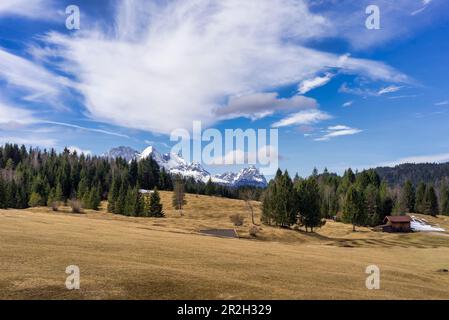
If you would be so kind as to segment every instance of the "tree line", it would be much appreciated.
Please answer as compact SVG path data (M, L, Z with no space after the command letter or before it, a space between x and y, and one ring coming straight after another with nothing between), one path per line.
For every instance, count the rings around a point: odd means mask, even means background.
M158 166L157 162L151 157L138 161L134 160L130 162L120 158L110 159L71 152L66 148L63 152L57 153L54 149L48 150L41 150L37 148L28 148L14 144L6 144L0 147L0 208L14 208L21 209L38 206L55 206L59 203L67 203L74 200L79 201L85 209L98 210L102 200L109 200L108 209L112 212L119 214L141 216L156 216L162 214L158 211L157 199L153 199L153 206L150 199L158 197L159 192L147 193L147 197L142 197L140 190L163 190L172 191L174 187L174 177ZM240 190L214 184L210 181L206 183L196 181L192 178L182 178L182 186L186 193L209 195L239 199Z
M449 216L449 184L443 182L438 193L433 185L421 182L416 189L410 180L401 187L390 187L386 181L381 179L378 173L373 169L355 173L349 168L341 177L326 170L320 175L316 169L309 178L302 178L297 175L292 179L287 171L278 170L274 178L270 182L262 197L262 221L269 225L274 225L282 227L301 226L313 232L314 228L321 227L325 222L325 218L332 218L344 222L352 224L354 230L359 226L375 226L381 224L387 215L402 215L411 212L433 215L441 214Z

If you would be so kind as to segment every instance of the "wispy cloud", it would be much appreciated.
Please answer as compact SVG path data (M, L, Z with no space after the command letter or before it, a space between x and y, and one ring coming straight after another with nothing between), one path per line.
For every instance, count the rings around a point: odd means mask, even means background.
M332 116L325 112L318 110L305 110L288 116L273 124L272 127L277 128L295 125L308 125L317 123L322 121L331 119Z
M0 144L11 143L15 143L20 145L24 144L23 145L35 147L37 146L47 148L52 148L56 146L57 144L57 140L50 138L45 138L36 137L35 135L15 136L0 135Z
M358 87L351 87L345 82L340 86L339 91L339 92L344 93L362 96L366 97L371 96L381 96L396 92L402 89L403 87L404 86L391 85L375 90L370 88Z
M36 120L35 123L46 124L61 126L66 127L87 131L105 134L124 138L131 138L127 135L107 130L85 127L69 123L55 121L43 120Z
M70 67L70 71L77 82L76 88L83 98L90 116L94 119L122 126L156 132L168 133L174 128L190 128L193 120L201 120L206 126L217 121L215 110L222 108L225 101L242 94L272 91L284 85L297 84L309 78L311 74L318 74L335 67L342 73L359 74L367 78L391 82L406 81L408 77L382 62L337 55L305 47L307 40L325 38L331 22L309 10L307 2L296 0L252 0L244 1L228 0L213 3L207 0L198 0L149 2L136 0L119 2L113 31L96 28L86 30L72 37L52 32L44 40L53 49L49 58Z
M298 91L300 94L304 94L312 90L325 85L330 82L334 75L330 73L326 73L325 75L320 77L316 77L312 79L307 79L301 82L298 87Z
M66 127L86 131L104 134L119 137L126 138L130 138L129 136L124 134L107 130L82 126L74 124L63 122L48 120L40 118L36 115L36 111L32 111L27 109L22 108L0 101L0 130L9 130L23 128L30 126L43 125L52 125Z
M349 127L344 125L335 125L337 126L332 126L328 127L326 131L327 133L321 137L315 139L315 141L327 141L333 138L338 137L344 136L353 135L363 132L363 130L358 129Z
M449 153L443 153L439 154L435 154L423 155L406 157L402 158L392 161L384 162L378 165L379 166L394 166L407 163L440 163L449 162Z
M390 86L383 88L377 92L378 95L382 95L390 93L393 93L399 91L402 87L403 86L390 85Z
M432 1L433 0L421 0L421 8L415 10L410 14L413 16L414 16L420 13L425 10Z
M54 0L3 0L0 3L0 16L22 16L31 19L39 20L48 19L55 19L57 16L57 11L51 10L53 6Z
M0 80L6 81L7 85L19 91L21 99L28 101L39 102L46 102L59 109L64 109L60 102L63 94L72 84L70 80L64 77L54 74L38 64L26 59L10 53L0 47Z
M16 126L21 126L29 124L37 121L32 112L26 109L16 107L9 104L0 100L0 129L4 129Z
M354 101L349 101L347 102L346 102L341 106L345 107L349 107L353 105Z
M449 100L444 100L446 101L442 101L434 104L436 105L434 106L440 106L449 105Z

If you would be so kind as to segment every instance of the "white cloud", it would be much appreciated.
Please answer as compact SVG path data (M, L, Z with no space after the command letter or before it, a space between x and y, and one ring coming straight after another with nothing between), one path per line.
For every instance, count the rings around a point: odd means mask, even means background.
M393 93L398 91L403 87L399 86L391 85L392 86L385 87L380 90L379 90L377 94L380 95L391 93Z
M422 7L418 9L413 11L411 14L413 16L414 16L420 13L426 9L429 4L430 4L432 0L422 0L421 3L422 3Z
M335 125L337 126L332 126L328 127L328 130L332 131L336 131L347 130L351 129L350 127L343 125Z
M345 107L349 107L353 105L354 101L349 101L347 102L346 102L341 106Z
M45 102L50 103L53 107L64 108L60 103L61 96L71 84L70 80L64 77L56 75L48 71L43 67L26 59L10 53L0 48L0 79L6 82L9 86L24 92L26 96L21 96L22 100Z
M298 83L306 79L312 74L318 74L330 68L336 68L345 73L362 74L368 78L392 82L406 81L407 77L394 69L380 62L337 55L307 48L305 42L325 36L330 22L319 15L310 12L305 1L297 0L250 0L246 1L228 0L219 2L207 0L191 0L164 2L135 1L119 2L113 33L97 28L84 29L73 37L51 32L45 39L58 61L63 60L63 65L77 80L77 89L83 98L89 115L97 120L132 128L156 132L168 133L175 128L191 128L192 120L201 120L206 126L217 121L214 111L220 108L229 97L274 90L281 86Z
M367 97L370 96L380 96L396 92L402 89L403 87L404 86L391 85L382 88L378 90L374 90L370 88L360 87L349 87L347 83L345 82L340 86L339 91L339 92L356 95Z
M334 75L330 73L326 73L324 76L320 77L316 77L312 79L307 79L303 81L302 81L298 87L298 91L300 94L304 94L316 88L326 85L334 76Z
M449 162L449 153L443 153L441 154L435 154L425 155L406 157L402 158L392 161L382 163L377 166L394 166L407 163L440 163Z
M328 120L332 118L332 116L322 111L318 110L305 110L288 116L273 124L272 127L276 128L295 125L307 125L317 123L321 121Z
M435 102L435 106L440 106L449 105L449 101L447 100L443 101L440 102L436 103Z
M82 149L76 146L70 146L66 148L72 153L76 152L79 155L83 154L86 155L92 155L92 152L89 150Z
M291 98L278 98L277 93L257 93L253 94L230 98L227 106L216 110L215 114L222 118L229 118L244 117L256 120L278 112L292 111L302 109L316 108L317 104L316 100L302 96L294 96Z
M47 138L43 137L45 138L36 137L36 135L23 136L17 137L19 136L6 136L0 135L0 144L11 143L15 143L20 145L24 145L34 147L38 146L41 147L47 148L51 148L56 146L57 142L55 139Z
M217 156L212 159L213 165L238 164L244 164L248 163L250 159L256 160L259 159L264 159L268 157L271 159L279 159L280 157L279 153L277 148L272 145L266 146L266 145L258 148L257 152L248 152L240 149L236 149L229 152L223 156Z
M62 122L43 120L36 120L37 123L55 125L60 126L87 131L99 133L125 138L129 138L129 136L124 134L107 130L85 127L73 124Z
M330 126L326 131L327 133L321 137L315 139L315 141L327 141L333 138L342 136L353 135L363 132L363 130L358 129L349 127L345 125L338 125L334 126Z
M349 42L352 46L358 50L369 48L390 43L396 39L402 40L411 37L418 32L428 27L432 27L448 18L441 12L447 12L448 8L447 1L442 0L433 2L424 6L420 0L378 0L374 1L370 0L345 1L329 0L309 0L313 8L314 12L319 12L331 22L327 31L330 37L335 36L343 38ZM366 6L376 4L380 8L381 20L381 28L374 32L364 27L364 19L366 19L365 10ZM426 14L416 15L424 9L426 10ZM411 16L411 13L420 9L420 11Z
M1 0L0 5L0 16L5 16L9 15L14 16L22 16L27 18L39 20L44 19L56 19L57 12L51 9L53 2L52 0Z
M11 127L20 126L26 125L32 123L36 120L33 115L31 111L13 106L10 105L0 100L0 129L11 128Z

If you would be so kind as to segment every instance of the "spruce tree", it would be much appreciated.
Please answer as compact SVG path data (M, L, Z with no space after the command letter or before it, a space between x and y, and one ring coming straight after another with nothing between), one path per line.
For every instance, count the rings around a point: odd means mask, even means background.
M323 222L320 210L320 194L319 187L316 180L314 176L299 183L297 186L298 208L298 219L299 224L305 226L307 232L310 227L311 232L313 232L315 227L319 227L323 225Z
M89 192L89 200L88 198L89 205L89 209L95 210L98 211L101 203L101 198L100 193L99 186L95 186L91 188Z
M414 187L411 181L407 180L403 187L403 194L405 207L406 209L409 213L414 211L415 207L415 194L416 192Z
M206 182L205 190L205 194L211 196L215 194L215 186L210 177L207 183Z
M426 190L424 204L425 202L424 209L425 207L424 213L428 215L437 216L439 213L439 208L438 201L435 190L433 186L429 186Z
M379 213L378 219L375 224L379 224L383 222L385 217L391 215L394 205L393 197L391 195L386 181L382 181L379 191L380 202Z
M421 182L418 186L417 190L416 191L415 211L418 213L424 213L425 209L425 201L426 191L427 187L425 183Z
M355 186L351 186L348 190L345 200L345 205L343 219L348 222L350 222L353 226L353 231L356 231L356 226L361 226L366 223L367 217L364 202L364 198L362 193L358 191Z
M369 184L365 190L364 191L364 197L366 209L367 219L367 223L371 225L377 225L377 224L379 220L380 206L381 206L380 193L378 189L375 184Z
M157 188L154 188L153 192L150 197L149 214L152 217L164 217L163 207L161 203L160 202L160 196L158 191Z
M118 201L121 184L120 180L117 174L115 174L112 179L112 183L108 194L108 212L114 213L118 213L116 211L116 202Z
M441 196L440 194L441 202L441 214L444 215L448 216L449 214L449 186L446 184L444 184L441 189Z
M119 191L118 195L117 200L115 203L115 209L114 213L119 214L125 214L125 209L127 197L128 190L128 186L126 182L124 181L122 181Z

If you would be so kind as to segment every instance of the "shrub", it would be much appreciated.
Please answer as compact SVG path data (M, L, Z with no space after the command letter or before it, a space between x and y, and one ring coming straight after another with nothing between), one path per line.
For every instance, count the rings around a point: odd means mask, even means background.
M82 205L80 201L75 199L70 202L70 206L72 211L72 213L81 213L83 212L82 207Z
M260 231L258 227L253 225L253 227L252 225L249 229L249 232L250 236L254 237L258 237L257 236L259 232Z
M242 226L244 223L244 217L240 214L233 214L235 215L231 215L230 218L231 222L236 226Z
M51 203L51 207L53 211L58 211L59 207L59 203L58 201L54 201Z

